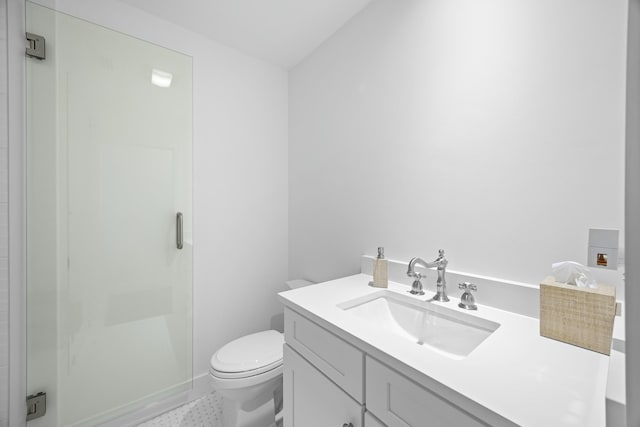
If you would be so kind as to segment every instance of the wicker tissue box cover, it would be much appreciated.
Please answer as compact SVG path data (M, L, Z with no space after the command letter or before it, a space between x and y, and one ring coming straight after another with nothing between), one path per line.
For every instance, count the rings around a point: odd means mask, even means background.
M551 276L546 278L540 285L540 335L608 355L610 354L614 320L616 308L616 300L615 287L608 285L600 285L596 288L581 288L576 286L555 282L555 278Z

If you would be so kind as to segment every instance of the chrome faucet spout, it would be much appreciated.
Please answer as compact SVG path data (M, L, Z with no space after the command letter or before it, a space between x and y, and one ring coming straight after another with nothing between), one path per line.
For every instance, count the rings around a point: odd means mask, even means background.
M408 266L407 275L415 279L412 285L412 289L409 293L416 294L424 294L420 280L422 277L421 273L415 271L415 266L419 265L425 268L436 268L438 272L437 287L437 292L433 299L435 300L444 302L449 301L446 290L446 278L445 280L446 269L448 262L444 255L445 255L444 250L440 249L438 257L432 262L427 262L417 256L411 259Z

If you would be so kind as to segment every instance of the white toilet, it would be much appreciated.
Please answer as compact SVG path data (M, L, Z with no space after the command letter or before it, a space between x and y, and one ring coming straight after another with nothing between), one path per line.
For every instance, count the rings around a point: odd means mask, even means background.
M241 337L227 344L218 350L211 358L210 376L213 380L214 388L224 397L223 415L224 427L268 427L274 425L275 419L276 406L282 395L283 350L284 338L282 333L274 330L269 330Z
M274 425L276 416L275 412L282 408L282 383L284 335L278 331L269 330L244 336L228 343L218 350L211 358L210 373L214 387L224 397L223 416L223 427L269 427ZM286 282L290 289L313 284L303 280L295 280Z

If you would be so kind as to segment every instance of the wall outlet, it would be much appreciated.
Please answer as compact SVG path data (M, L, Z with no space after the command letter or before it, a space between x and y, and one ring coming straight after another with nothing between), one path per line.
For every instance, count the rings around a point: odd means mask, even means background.
M617 270L618 264L618 252L619 230L601 229L589 229L589 235L588 258L588 266L613 270Z

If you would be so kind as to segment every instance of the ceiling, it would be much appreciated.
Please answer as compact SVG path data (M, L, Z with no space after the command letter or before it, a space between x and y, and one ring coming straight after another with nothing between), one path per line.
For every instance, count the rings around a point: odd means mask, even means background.
M373 0L181 0L121 0L123 2L244 52L288 69L294 66L315 49L368 4Z

